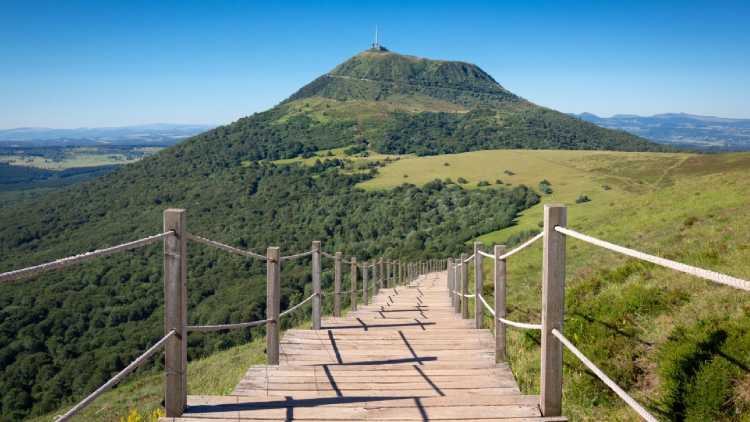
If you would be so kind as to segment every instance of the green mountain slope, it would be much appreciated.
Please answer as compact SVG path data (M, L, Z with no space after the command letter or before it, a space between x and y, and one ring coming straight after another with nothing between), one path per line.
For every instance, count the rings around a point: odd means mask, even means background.
M413 258L458 253L466 241L510 225L520 212L539 201L539 196L524 186L471 190L436 182L419 187L406 185L385 191L365 191L356 185L377 175L377 169L387 162L329 160L309 166L281 165L267 162L359 143L371 151L427 154L502 146L575 148L652 149L659 148L635 137L597 127L534 105L506 91L477 67L462 63L433 61L392 54L368 52L358 55L276 107L210 131L98 179L57 192L21 207L0 207L0 271L9 270L160 232L162 210L169 207L187 208L189 230L226 243L262 252L269 245L281 245L284 253L306 250L312 240L322 240L327 251L340 250L363 259L382 254L392 257ZM90 392L160 336L162 312L161 257L159 247L150 247L20 282L0 285L0 389L3 393L0 412L6 421L42 414ZM189 323L216 323L262 319L265 307L264 265L193 245L190 250ZM228 333L190 335L190 359L262 336L261 328ZM297 302L309 287L308 261L285 265L282 306ZM330 271L324 278L325 287L331 284Z

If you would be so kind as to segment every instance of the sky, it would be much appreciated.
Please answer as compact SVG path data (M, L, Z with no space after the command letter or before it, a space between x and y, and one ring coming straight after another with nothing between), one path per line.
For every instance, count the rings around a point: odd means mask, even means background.
M0 0L0 129L31 126L61 128L134 125L160 122L177 123L223 124L273 106L310 81L371 45L375 25L379 25L382 44L395 52L433 58L476 63L509 90L533 102L565 112L592 112L600 115L681 112L729 117L750 117L750 2L588 1L562 2L520 1L421 2L389 1L278 1L66 1Z

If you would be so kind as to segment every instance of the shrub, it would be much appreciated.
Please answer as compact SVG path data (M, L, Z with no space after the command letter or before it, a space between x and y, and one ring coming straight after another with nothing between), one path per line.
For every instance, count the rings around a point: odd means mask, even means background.
M504 173L507 175L511 176L515 175L515 173L511 171L506 169L505 171L504 169Z
M462 177L459 177L457 180L458 183L460 184L464 184L468 183L468 180Z
M604 185L603 184L602 189L606 191L611 190L611 187L608 185Z
M496 185L502 185L503 183L503 181L499 179L496 179L495 182Z
M539 183L539 190L544 194L550 195L553 191L551 188L551 186L550 182L546 179L545 179L540 182Z
M443 165L447 167L451 165L447 162L443 162L445 163Z
M592 200L586 195L579 195L575 202L578 204L583 203L589 202Z
M477 186L482 187L486 186L490 186L490 183L487 181L483 180L478 182Z

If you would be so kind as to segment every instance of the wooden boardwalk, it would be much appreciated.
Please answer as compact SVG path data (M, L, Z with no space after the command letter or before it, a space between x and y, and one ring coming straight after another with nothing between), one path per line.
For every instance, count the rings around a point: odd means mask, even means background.
M186 422L314 420L425 421L429 420L522 421L566 421L563 417L541 418L538 396L522 395L507 364L495 364L494 338L488 330L473 329L473 320L464 320L450 308L445 272L421 276L413 286L381 290L370 305L363 306L344 317L325 319L321 330L289 330L282 336L280 366L252 366L230 396L188 396L188 408L182 417L162 418L162 421Z

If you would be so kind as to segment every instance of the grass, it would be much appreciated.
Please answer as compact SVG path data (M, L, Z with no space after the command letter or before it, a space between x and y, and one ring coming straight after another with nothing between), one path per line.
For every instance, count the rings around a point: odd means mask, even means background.
M192 395L229 395L249 367L255 364L265 363L265 338L259 338L249 343L218 352L204 358L189 362L188 367L188 392ZM162 401L164 396L163 381L163 370L157 373L151 372L132 375L122 383L101 396L93 403L76 416L75 420L84 421L116 421L127 416L132 409L137 409L140 414L150 414L156 409L162 408ZM46 416L28 419L33 422L50 422L54 416L66 412L74 403L70 404ZM163 360L163 355L157 355L157 359Z
M568 244L565 333L582 351L660 419L697 421L710 420L750 420L750 307L747 293L630 259L571 239ZM591 203L570 206L569 227L613 242L686 263L750 279L750 240L747 184L750 173L750 154L681 156L673 166L652 167L643 159L605 167L615 175L603 175L601 157L594 155L595 162L580 162L575 168L593 169L596 184L604 177L613 186L605 195L617 195L602 202L598 193ZM637 416L572 356L565 353L564 413L573 421L639 420ZM508 306L511 320L534 322L540 321L541 243L509 259ZM539 333L509 329L509 351L511 366L524 393L537 394L539 378ZM492 297L490 262L485 262L485 297ZM500 240L517 228L492 234ZM551 181L555 189L554 175L542 174ZM532 208L522 220L538 211ZM637 189L627 188L635 180Z
M405 182L421 185L435 179L451 178L455 182L460 176L468 181L463 187L467 189L479 188L490 189L498 179L506 186L525 184L539 192L539 182L545 179L549 181L553 192L549 195L543 195L542 202L561 202L569 204L571 217L585 218L590 209L596 209L628 197L633 197L672 184L674 179L671 169L694 155L687 154L639 153L603 151L522 150L492 150L457 154L422 157L407 156L380 169L378 177L360 184L363 189L389 189ZM524 212L513 227L486 234L478 239L486 244L501 243L511 236L522 232L539 231L542 218L542 206L538 205ZM589 196L593 202L575 205L575 199L582 194ZM479 181L489 181L490 187L477 187Z
M130 163L138 161L141 158L135 158L129 159L124 154L110 153L98 153L81 149L71 149L62 160L57 161L47 158L38 156L0 155L0 162L7 163L12 165L27 166L50 170L63 170L71 168L90 167L95 167L107 165L118 165ZM160 149L151 147L146 153L151 154Z

